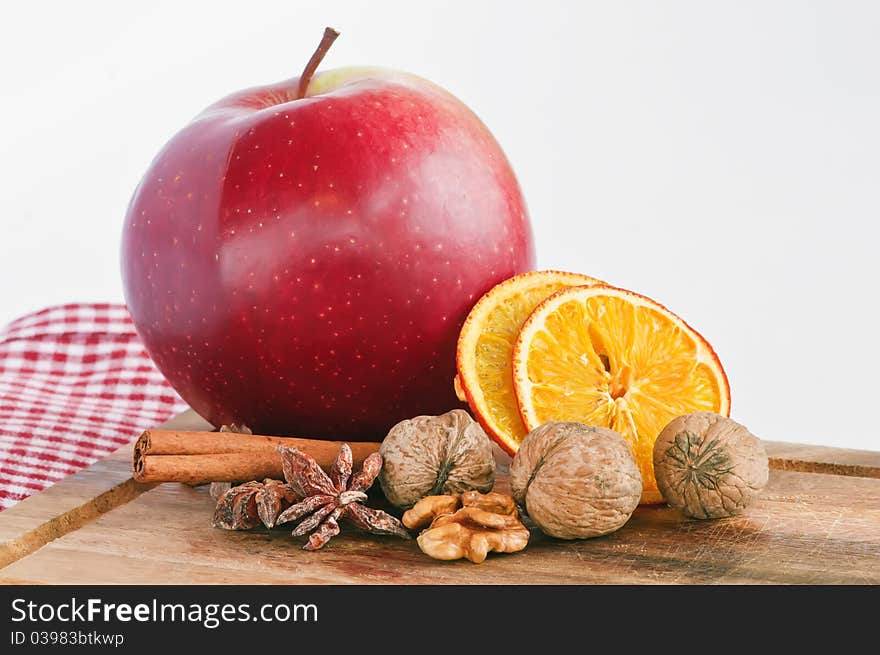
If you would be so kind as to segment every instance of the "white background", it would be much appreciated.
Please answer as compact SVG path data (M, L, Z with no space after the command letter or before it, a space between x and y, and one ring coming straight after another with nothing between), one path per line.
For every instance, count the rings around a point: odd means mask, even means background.
M137 181L160 146L204 106L233 90L297 75L328 23L342 31L324 67L375 64L410 70L445 86L472 107L492 129L514 165L530 207L541 266L581 271L649 295L679 313L713 342L731 378L734 416L764 438L880 450L874 410L878 407L880 356L877 300L880 187L880 2L509 2L253 1L243 2L22 2L3 8L0 43L0 323L48 304L80 300L121 300L117 246L126 204Z

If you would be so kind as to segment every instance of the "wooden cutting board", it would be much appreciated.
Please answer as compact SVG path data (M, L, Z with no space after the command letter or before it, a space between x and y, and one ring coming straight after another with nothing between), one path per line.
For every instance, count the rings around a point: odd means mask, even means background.
M492 555L484 564L434 561L421 553L414 541L366 535L348 527L319 553L301 551L302 540L292 538L286 529L228 532L209 527L213 504L206 488L190 488L180 484L140 485L130 478L131 447L125 447L82 472L0 513L0 583L127 583L131 584L314 583L488 584L695 583L778 583L845 584L880 583L880 452L856 451L770 442L767 446L774 469L759 501L740 517L714 521L692 521L666 507L640 507L623 529L606 537L582 541L555 541L534 529L528 549L512 555ZM201 419L189 411L167 424L180 429L208 429ZM506 489L507 458L499 454L499 488Z

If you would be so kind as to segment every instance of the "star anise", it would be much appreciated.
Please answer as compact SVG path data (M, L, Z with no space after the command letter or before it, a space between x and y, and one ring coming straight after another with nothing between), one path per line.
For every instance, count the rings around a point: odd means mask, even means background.
M396 535L407 539L412 538L399 520L383 511L367 507L363 503L367 498L366 490L370 488L382 467L382 456L374 452L366 458L360 471L352 476L352 452L348 444L343 444L328 476L311 456L295 448L280 447L284 477L292 489L302 500L283 511L277 519L277 524L294 521L300 521L291 534L301 536L313 532L304 546L304 550L316 550L322 547L334 536L340 532L339 520L345 518L357 527L374 534Z
M261 523L268 528L274 527L280 514L297 500L297 495L289 485L277 480L266 479L262 482L252 481L231 488L222 494L218 500L213 519L213 526L230 530L246 530L258 527Z
M229 424L224 424L219 428L219 432L224 432L241 434L252 435L253 433L252 431L246 424L242 423L240 424L233 423Z

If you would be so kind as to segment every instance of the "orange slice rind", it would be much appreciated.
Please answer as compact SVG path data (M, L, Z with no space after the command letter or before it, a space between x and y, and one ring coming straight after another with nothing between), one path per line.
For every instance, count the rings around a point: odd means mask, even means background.
M537 271L518 275L496 285L475 304L464 323L458 340L456 360L458 374L453 382L459 398L468 403L475 417L490 437L511 455L515 453L520 442L527 432L520 417L514 391L511 365L514 343L525 320L540 303L555 292L571 286L602 284L597 280L585 275L556 271Z

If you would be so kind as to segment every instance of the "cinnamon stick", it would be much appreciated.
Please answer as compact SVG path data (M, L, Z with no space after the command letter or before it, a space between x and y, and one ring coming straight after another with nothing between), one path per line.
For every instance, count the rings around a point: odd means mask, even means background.
M278 447L283 446L299 449L309 454L325 469L330 469L343 442L312 439L214 432L159 430L148 430L140 436L134 445L133 478L140 482L181 482L189 484L201 484L211 482L261 480L265 478L281 479L283 475ZM355 442L349 444L352 450L355 467L359 467L367 456L378 449L379 443Z

